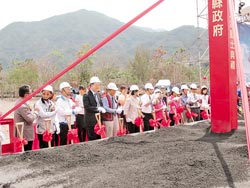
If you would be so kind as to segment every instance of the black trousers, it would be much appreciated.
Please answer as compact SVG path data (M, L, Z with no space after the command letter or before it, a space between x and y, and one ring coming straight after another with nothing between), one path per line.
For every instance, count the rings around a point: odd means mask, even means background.
M76 117L76 126L78 129L78 137L80 142L82 142L86 141L86 136L87 132L86 128L83 127L85 127L84 122L84 115L82 114L77 114Z
M28 151L32 150L33 141L28 141L28 144L26 145L24 145L24 151Z
M175 125L175 121L173 117L174 117L175 114L173 114L169 113L169 117L171 121L170 124L170 126L174 126Z
M48 148L48 142L43 141L43 134L37 134L39 142L39 145L40 149L44 148Z
M48 142L43 141L43 134L37 134L39 142L39 145L40 149L44 148L48 148ZM56 133L52 134L51 147L54 147L55 138L56 134L54 134ZM58 135L57 136L58 138Z
M60 122L60 146L65 145L67 145L67 141L68 129L68 124L63 122Z
M88 139L89 141L94 140L101 139L101 136L96 134L94 131L94 126L90 126L92 127L87 127L88 137Z
M152 113L143 113L144 117L143 119L144 125L144 131L147 131L155 129L154 128L150 126L149 120L152 119L153 119L153 117Z
M138 127L134 124L131 122L127 122L127 126L129 133L136 133L140 131L139 127Z
M200 107L196 107L194 108L190 108L191 110L191 112L193 112L197 114L198 116L197 117L193 117L193 120L196 121L200 121Z

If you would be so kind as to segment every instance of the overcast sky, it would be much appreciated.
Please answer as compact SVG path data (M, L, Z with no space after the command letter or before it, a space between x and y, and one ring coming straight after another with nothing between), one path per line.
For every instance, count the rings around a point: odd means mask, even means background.
M15 21L37 21L45 19L52 16L76 11L83 9L92 10L103 13L108 16L115 18L123 22L127 22L157 1L158 0L2 0L0 4L0 29ZM185 24L186 25L197 25L196 8L196 0L166 0L140 20L134 25L158 29L170 30ZM198 0L202 3L205 0Z
M93 10L124 22L126 22L133 18L158 0L1 0L0 7L0 30L12 22L21 21L37 21L45 19L52 16L77 11L81 9ZM166 0L138 21L134 25L158 29L170 30L178 27L182 25L192 25L197 26L197 17L196 0ZM206 1L208 0L199 0L198 12L200 13L203 8ZM207 22L205 20L199 19L200 26L205 27ZM241 0L246 3L246 7L250 5L250 0ZM237 5L240 0L235 0Z

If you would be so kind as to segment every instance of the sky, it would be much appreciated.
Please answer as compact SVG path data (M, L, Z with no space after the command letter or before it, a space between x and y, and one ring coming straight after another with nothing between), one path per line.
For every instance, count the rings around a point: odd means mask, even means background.
M29 22L32 21L39 21L54 16L77 11L81 9L91 10L99 12L126 23L153 4L159 0L2 0L0 4L0 30L12 22L21 21ZM146 27L158 30L159 29L171 30L183 25L191 25L198 26L197 21L199 21L199 26L203 27L207 27L207 21L203 19L197 19L197 12L200 13L204 8L207 0L198 0L199 4L197 7L196 4L197 0L164 0L163 2L150 12L135 23L134 25L139 26ZM241 1L246 3L245 7L250 5L250 0L234 0L237 4Z
M153 4L159 0L2 0L0 4L0 30L12 22L21 21L39 21L55 15L59 15L80 10L81 9L91 10L99 12L126 23ZM171 30L182 25L192 25L197 26L197 19L196 0L166 0L163 2L133 25L157 29ZM206 0L199 0L202 4ZM201 9L205 8L200 5Z

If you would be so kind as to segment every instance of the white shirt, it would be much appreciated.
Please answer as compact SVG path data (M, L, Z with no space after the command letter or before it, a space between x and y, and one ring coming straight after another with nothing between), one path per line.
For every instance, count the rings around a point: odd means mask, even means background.
M55 121L56 111L51 111L51 107L55 106L54 105L53 102L49 100L47 102L45 99L44 104L40 98L35 104L35 107L38 108L39 108L38 117L36 121L37 126L36 133L41 134L43 134L47 128L44 121L45 119L49 119L51 120L50 131L51 132L53 133L55 130L54 125Z
M75 116L75 114L78 114L79 110L80 112L79 107L75 107L77 108L73 109L74 104L72 100L68 98L61 95L57 100L56 102L57 110L57 115L59 123L62 122L67 123L66 115L71 115L70 121L71 119L71 124L74 124Z
M201 95L202 102L201 105L201 110L209 109L209 105L210 106L208 103L209 99L209 96L207 95Z
M188 94L187 104L188 103L190 107L191 108L195 108L200 107L200 103L197 101L201 99L201 95L200 94L192 93L192 92Z
M147 94L143 94L140 99L141 101L142 106L141 107L142 110L140 110L144 113L152 113L153 109L152 100L151 102L152 97L151 96ZM150 100L150 104L148 106L144 106L149 102Z
M83 96L81 95L76 95L75 99L76 103L76 106L80 108L81 110L77 113L80 114L84 115L84 109L83 100Z

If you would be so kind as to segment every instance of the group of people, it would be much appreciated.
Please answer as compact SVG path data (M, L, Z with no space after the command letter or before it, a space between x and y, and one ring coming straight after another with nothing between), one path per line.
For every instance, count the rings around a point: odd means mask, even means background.
M113 137L118 135L118 131L125 130L126 134L147 131L166 126L172 126L191 121L199 121L201 118L201 111L209 112L209 101L208 88L204 85L199 90L196 84L191 84L190 88L186 85L182 85L181 88L173 87L170 93L166 93L166 87L155 88L151 83L146 83L142 90L136 84L129 87L121 86L119 90L116 84L112 82L107 85L105 91L101 91L101 82L99 78L95 76L90 79L88 87L79 86L79 93L76 94L72 92L72 88L68 82L62 82L59 87L60 91L60 95L56 96L51 85L47 85L41 92L41 97L34 105L32 109L27 102L21 105L14 113L14 122L17 123L23 122L23 137L28 140L24 147L25 151L31 150L34 138L34 133L37 134L40 148L48 148L48 140L44 140L44 135L50 133L51 137L50 141L52 146L63 145L69 144L69 130L77 128L78 139L81 143L87 140L96 140L101 138L101 134L97 134L96 126L99 122L98 116L105 127L105 133L106 137ZM17 104L32 92L30 85L24 85L19 88L19 98L16 103ZM191 113L191 118L187 115L187 111Z

